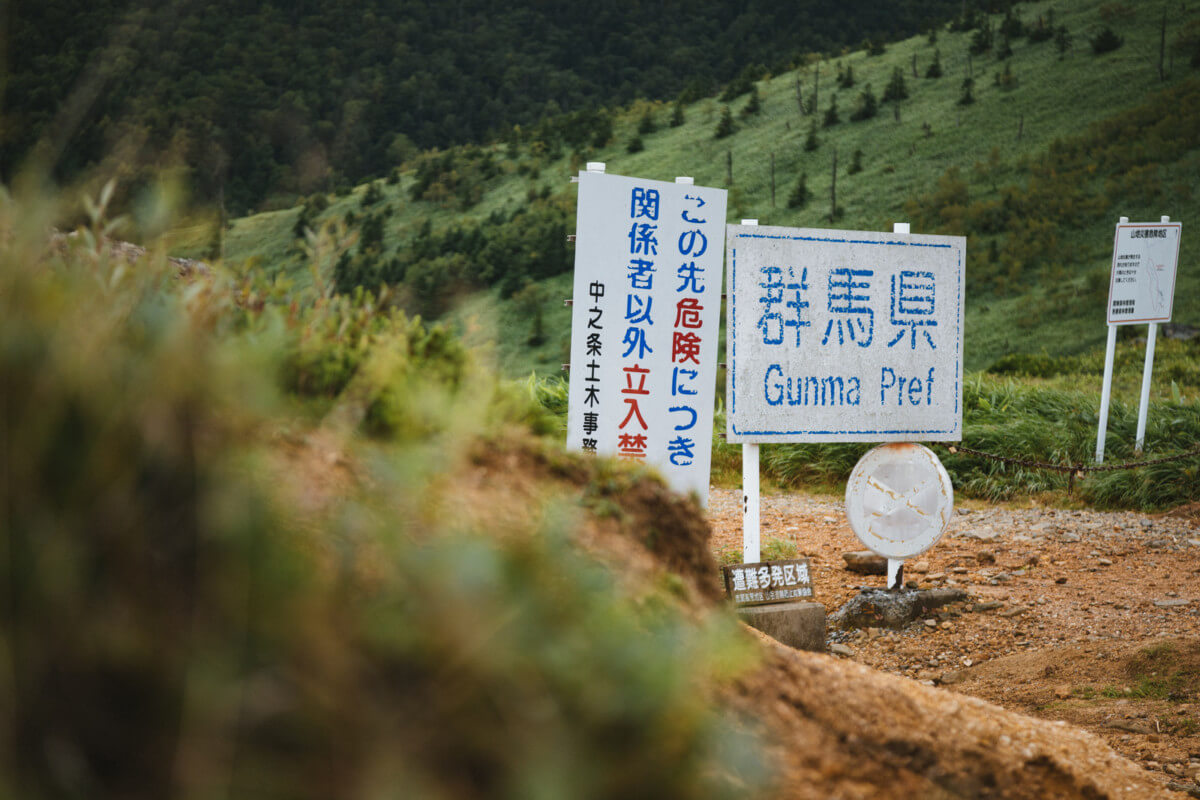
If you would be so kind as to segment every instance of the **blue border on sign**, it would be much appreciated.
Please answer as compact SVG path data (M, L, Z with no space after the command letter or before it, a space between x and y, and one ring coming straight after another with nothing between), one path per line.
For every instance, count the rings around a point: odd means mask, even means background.
M730 427L734 434L742 436L756 435L769 436L796 435L934 435L955 433L955 426L943 429L845 430L810 430L806 429L777 431L759 430L739 430L731 417ZM879 241L826 237L740 233L733 237L734 241L741 238L821 242L843 244L855 244L928 248L935 249L953 249L952 245L892 240ZM960 250L958 256L957 318L959 327L955 341L955 361L954 414L958 416L961 390L959 378L961 370L962 317L963 261L964 252ZM729 292L731 357L729 371L732 388L730 415L736 415L737 379L736 291ZM737 248L733 245L730 269L732 287L736 290Z

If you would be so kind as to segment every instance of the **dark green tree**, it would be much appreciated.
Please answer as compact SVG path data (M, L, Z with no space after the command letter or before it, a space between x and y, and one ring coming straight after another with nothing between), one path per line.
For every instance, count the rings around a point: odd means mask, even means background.
M1073 38L1065 25L1060 25L1056 30L1054 35L1055 47L1059 54L1061 60L1072 47Z
M795 186L790 194L787 202L788 208L801 208L805 206L811 198L811 193L807 186L807 175L802 172Z
M974 82L973 78L965 77L962 83L962 92L957 102L958 105L969 105L974 103L975 99L973 93Z
M875 117L878 111L878 103L870 85L868 82L858 96L856 107L851 113L850 117L851 121L863 121Z
M714 138L719 139L724 138L730 135L734 132L734 124L731 112L729 106L723 105L721 116L714 134Z
M940 51L935 48L934 57L932 62L927 69L924 76L929 79L934 79L942 77L943 73L940 61Z
M885 102L898 101L907 99L909 95L904 75L900 67L894 67L892 75L882 95L881 102Z
M760 94L756 85L751 90L749 99L741 112L742 117L760 113L761 109L761 105Z
M1006 35L1004 35L1001 40L1000 46L997 49L995 55L997 60L1005 60L1009 58L1013 55L1010 38Z
M852 155L851 162L847 169L847 174L853 175L861 172L863 168L862 161L863 153L861 149L856 149Z
M1105 25L1096 36L1090 39L1090 43L1093 54L1099 55L1116 50L1124 44L1124 40L1109 27Z
M852 65L847 65L844 70L840 60L837 64L837 70L836 85L840 88L844 89L851 88L855 85L855 80Z
M991 50L993 46L993 31L990 25L985 23L972 34L968 50L973 55L981 55Z
M817 124L814 117L811 123L803 145L804 150L810 152L815 151L819 146L819 141L817 135Z
M683 125L685 121L684 110L682 102L676 101L673 106L672 112L669 123L669 126L673 128Z
M834 94L830 100L830 105L825 113L823 121L823 127L830 127L839 123L840 119L837 107L837 98Z

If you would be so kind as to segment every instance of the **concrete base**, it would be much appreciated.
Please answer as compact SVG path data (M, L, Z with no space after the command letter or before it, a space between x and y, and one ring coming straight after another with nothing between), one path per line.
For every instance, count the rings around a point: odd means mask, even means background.
M737 610L739 618L747 624L788 646L798 649L819 652L825 652L826 614L823 604L810 602L787 604L742 607Z

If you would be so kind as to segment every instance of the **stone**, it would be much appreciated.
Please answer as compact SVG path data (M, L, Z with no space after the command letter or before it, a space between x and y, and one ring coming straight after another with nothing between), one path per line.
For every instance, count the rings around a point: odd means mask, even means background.
M966 530L960 535L981 541L992 541L999 537L999 533L995 529L988 527L981 527L973 529Z
M1113 565L1113 561L1107 558L1101 558L1096 562L1101 566L1105 566L1105 567Z
M929 572L930 566L928 561L921 560L923 561L916 561L906 565L906 571L918 574L924 574Z
M964 670L951 670L943 673L940 677L939 682L944 685L953 685L963 682L967 676Z
M801 650L820 652L825 651L826 629L826 613L823 604L812 602L741 607L737 611L738 617L748 625L770 636L785 645Z
M836 643L836 642L829 645L829 651L834 654L846 657L853 657L854 653L853 649L841 643Z
M1077 543L1081 541L1081 537L1077 534L1068 532L1062 535L1062 540L1067 543Z
M1173 608L1185 606L1189 604L1190 600L1183 598L1174 598L1170 599L1158 600L1153 601L1155 606L1161 608Z
M1012 618L1026 613L1030 609L1020 606L1014 606L999 613L999 616L1006 618Z
M864 589L829 617L830 626L842 628L860 628L877 627L898 630L927 615L930 611L948 604L965 600L967 595L962 589L937 588L925 590L906 589L898 591L890 591L883 589Z
M1001 608L1004 604L1000 601L987 601L974 604L971 610L975 612L985 612L995 610Z
M872 575L887 575L887 558L868 550L843 553L843 559L846 563L845 569L859 574Z

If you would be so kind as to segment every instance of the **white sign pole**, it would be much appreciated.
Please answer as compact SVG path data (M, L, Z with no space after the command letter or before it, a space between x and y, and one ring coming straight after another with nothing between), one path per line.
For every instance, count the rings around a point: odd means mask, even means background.
M1154 357L1158 322L1149 322L1148 327L1148 333L1141 391L1137 429L1135 443L1135 454L1140 455L1143 450L1151 384L1152 369Z
M887 588L890 590L896 590L902 588L903 584L903 570L904 560L888 558L887 569ZM900 234L911 234L910 223L904 222L897 222L893 224L893 233Z
M760 452L758 443L742 443L743 516L743 563L758 563L761 559L760 498ZM757 226L757 219L741 219L741 225Z
M1111 397L1111 388L1114 365L1117 330L1118 326L1109 323L1100 409L1098 433L1095 457L1096 464L1103 464L1107 424Z
M1148 325L1148 333L1140 400L1138 422L1135 443L1135 454L1140 455L1143 450L1153 364L1158 323L1152 320ZM1164 223L1170 223L1170 216L1163 215L1160 221Z
M1111 386L1115 357L1115 351L1117 332L1117 326L1109 322L1102 390L1095 460L1098 465L1103 463L1107 425L1111 394ZM1129 218L1121 216L1118 223L1124 224L1129 222Z

